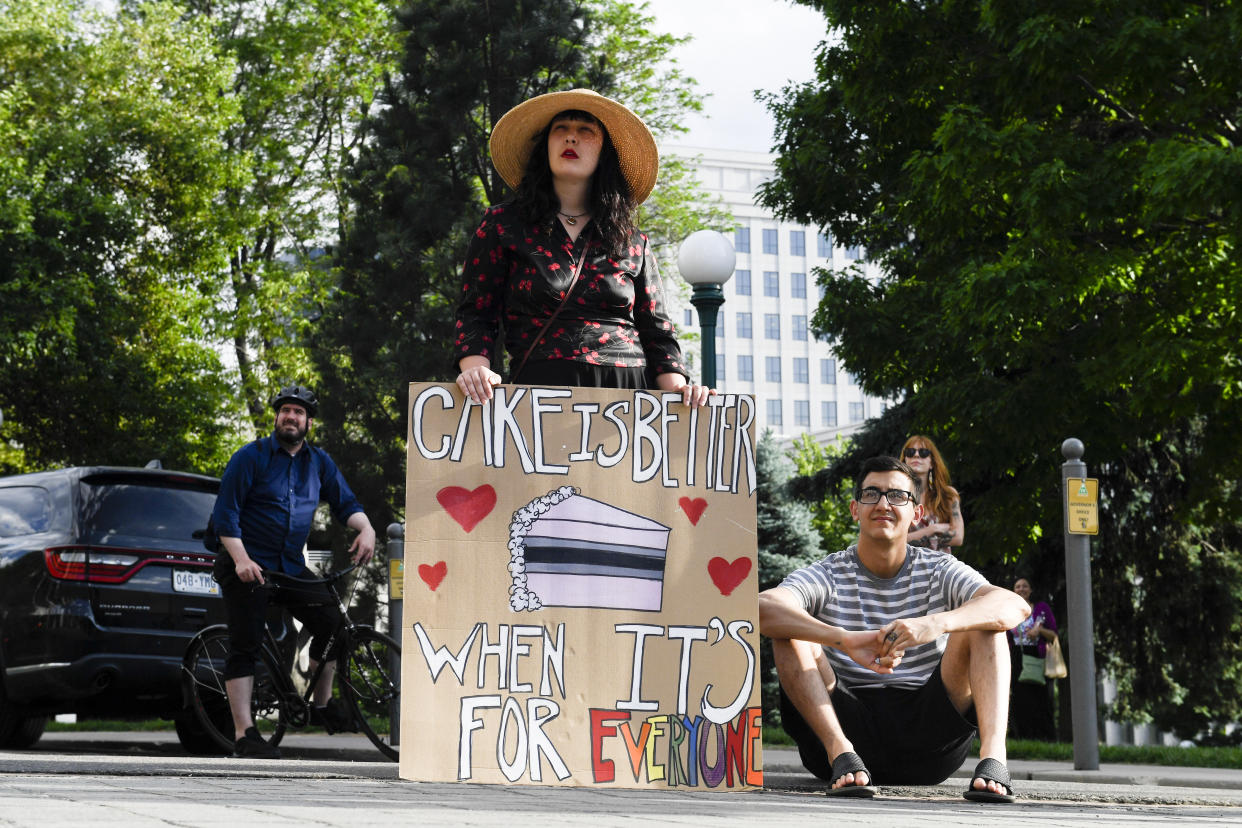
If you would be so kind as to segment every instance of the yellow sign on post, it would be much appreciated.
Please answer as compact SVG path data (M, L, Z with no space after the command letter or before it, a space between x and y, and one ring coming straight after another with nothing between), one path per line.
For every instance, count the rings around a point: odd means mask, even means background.
M1066 478L1066 501L1067 531L1071 534L1081 534L1094 535L1098 534L1098 480L1090 478Z
M403 560L389 560L389 600L403 600L404 573Z

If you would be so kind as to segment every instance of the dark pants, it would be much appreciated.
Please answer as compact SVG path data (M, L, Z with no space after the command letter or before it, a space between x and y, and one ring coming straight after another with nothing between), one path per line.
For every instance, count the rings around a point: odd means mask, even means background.
M1014 667L1012 673L1014 677L1010 703L1010 718L1009 735L1015 738L1054 741L1057 737L1052 708L1053 684L1050 679L1042 683L1018 681L1022 666L1022 654L1038 656L1037 644L1011 648Z
M927 681L918 688L846 688L839 679L830 698L843 730L877 784L892 785L928 785L941 783L964 763L975 733L974 711L970 709L965 717L957 711L949 698L937 667ZM798 746L804 767L825 781L831 781L831 760L822 743L781 688L782 725Z
M283 606L311 632L310 657L318 662L326 657L335 657L335 645L331 654L325 652L338 624L339 614L331 605L307 603L316 599L293 589L275 589L241 581L237 576L231 557L222 548L217 555L212 577L220 584L225 606L230 645L224 672L225 680L253 676L263 640L269 604L274 603Z

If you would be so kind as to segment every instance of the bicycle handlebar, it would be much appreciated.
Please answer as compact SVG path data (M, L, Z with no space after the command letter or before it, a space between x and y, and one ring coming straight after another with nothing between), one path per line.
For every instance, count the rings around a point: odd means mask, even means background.
M266 569L262 569L265 587L275 586L281 582L292 582L297 585L308 586L319 586L339 581L359 567L358 563L352 563L343 569L330 573L324 577L318 578L304 578Z

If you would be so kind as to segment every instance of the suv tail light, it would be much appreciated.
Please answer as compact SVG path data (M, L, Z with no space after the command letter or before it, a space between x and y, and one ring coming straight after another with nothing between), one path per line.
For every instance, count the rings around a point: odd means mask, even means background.
M79 546L48 547L44 551L45 563L51 576L58 579L112 584L123 583L148 564L172 564L209 567L214 563L214 556L209 553L172 553L138 549Z

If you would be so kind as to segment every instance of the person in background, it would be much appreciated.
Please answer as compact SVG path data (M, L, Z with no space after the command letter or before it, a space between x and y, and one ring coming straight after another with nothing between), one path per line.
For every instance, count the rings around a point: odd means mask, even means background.
M205 544L218 549L212 577L219 583L227 616L230 649L225 662L226 689L235 731L234 757L280 759L280 749L264 740L256 728L251 708L256 661L262 643L269 600L285 601L283 594L264 589L264 572L309 577L303 552L319 502L328 502L338 519L357 532L349 551L355 564L364 564L373 556L376 535L370 522L330 455L307 440L320 404L311 389L298 385L283 387L271 403L275 424L271 435L248 443L233 454L223 473ZM351 714L332 697L334 666L329 648L336 625L336 614L326 607L287 604L288 610L312 632L310 651L312 670L322 661L328 661L314 692L311 722L324 725L329 732L357 730Z
M1014 678L1010 706L1011 730L1013 737L1055 742L1056 735L1052 706L1052 684L1045 676L1045 660L1049 643L1057 637L1057 623L1051 608L1046 602L1040 601L1032 604L1031 614L1009 632L1014 664L1013 674ZM1017 578L1012 590L1030 604L1033 590L1030 581L1025 578Z
M949 471L934 443L925 435L913 435L906 440L901 453L901 459L916 473L922 486L920 504L923 508L922 516L912 525L906 541L913 545L948 551L950 547L960 546L964 539L964 523L959 494L951 484Z

